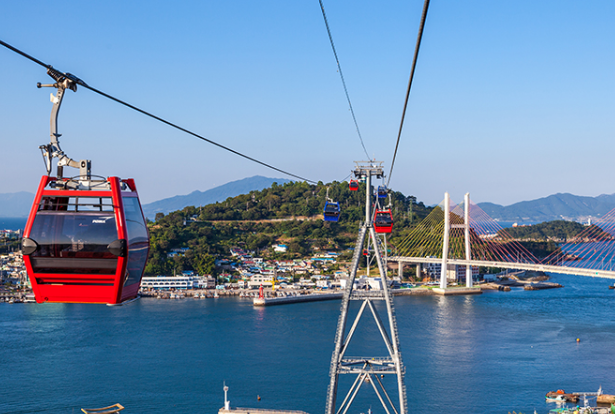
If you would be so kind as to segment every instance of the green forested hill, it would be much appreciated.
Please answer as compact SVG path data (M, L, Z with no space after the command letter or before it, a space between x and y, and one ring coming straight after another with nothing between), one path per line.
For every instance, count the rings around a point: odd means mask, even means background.
M273 255L268 248L275 243L284 243L290 248L288 254L276 257L298 258L312 254L315 249L343 252L354 246L358 228L364 217L365 185L361 184L360 190L355 192L348 191L348 182L312 185L302 182L292 182L282 185L273 184L271 188L260 191L255 191L200 208L190 207L165 215L157 213L155 223L149 223L151 242L150 258L146 270L147 275L168 274L186 269L194 269L201 274L214 272L214 259L230 256L229 249L235 246L257 251L262 255ZM411 226L424 218L430 210L421 203L412 203L413 198L394 191L391 195L392 210L395 222L392 238L403 236ZM335 223L322 221L322 213L328 189L329 198L339 202L342 210L339 222ZM189 248L183 256L179 255L171 259L166 254L177 248Z
M518 240L547 241L549 240L565 242L571 239L587 229L587 226L576 222L560 220L557 220L534 225L509 228L500 230L500 233L506 233L511 237ZM592 234L602 233L600 229L595 229Z

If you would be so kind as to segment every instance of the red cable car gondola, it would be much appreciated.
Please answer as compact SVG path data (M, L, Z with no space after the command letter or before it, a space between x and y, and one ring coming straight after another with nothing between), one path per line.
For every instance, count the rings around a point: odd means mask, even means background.
M78 79L49 68L48 73L57 82L49 86L57 88L51 115L51 143L40 147L46 162L47 175L42 177L23 235L22 250L25 264L37 302L86 303L98 303L115 304L137 297L149 250L149 236L134 182L130 179L121 180L115 176L104 179L92 179L89 160L74 161L63 153L59 145L57 129L57 117L66 88L76 91ZM64 166L79 168L81 174L73 179L62 178ZM57 177L50 177L52 158L59 158Z
M139 289L149 250L149 236L133 179L121 180L115 176L99 182L98 189L83 190L71 189L68 184L71 180L58 180L53 177L43 176L25 229L22 246L25 264L37 302L65 302L117 304L136 297Z
M349 190L352 191L358 191L359 187L359 184L357 180L351 180L349 184Z
M374 220L373 222L376 233L391 233L393 226L393 220L391 210L387 209L388 210L376 210L374 216Z

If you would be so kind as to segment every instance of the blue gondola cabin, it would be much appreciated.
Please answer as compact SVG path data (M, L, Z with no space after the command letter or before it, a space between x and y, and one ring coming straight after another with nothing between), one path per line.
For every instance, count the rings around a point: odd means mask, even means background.
M324 208L323 212L324 216L324 221L327 221L338 222L340 213L340 207L338 202L331 202L327 201Z
M388 194L387 187L385 186L379 186L377 190L377 194L378 198L383 199L381 198L386 198Z

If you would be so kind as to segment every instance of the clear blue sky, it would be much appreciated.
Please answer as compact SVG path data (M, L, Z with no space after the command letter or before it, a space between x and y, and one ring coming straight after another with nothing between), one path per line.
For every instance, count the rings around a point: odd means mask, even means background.
M615 116L615 2L611 0L474 1L432 0L399 152L391 182L393 188L432 205L439 202L447 190L456 202L469 190L474 202L490 201L505 205L561 192L592 196L614 192ZM76 74L90 85L230 147L304 177L325 182L345 179L356 161L365 159L346 101L317 1L120 1L88 2L67 0L61 3L45 1L7 2L0 17L0 39L61 70ZM94 174L136 178L143 203L211 187L253 175L282 176L166 126L81 88L77 93L68 92L59 117L62 147L71 158L92 158ZM353 104L370 156L385 162L387 174L392 158L423 0L377 2L358 0L326 0L325 6ZM48 142L51 89L36 89L36 82L50 82L43 68L4 48L0 48L0 76L3 80L0 179L0 193L34 190L45 169L37 146Z

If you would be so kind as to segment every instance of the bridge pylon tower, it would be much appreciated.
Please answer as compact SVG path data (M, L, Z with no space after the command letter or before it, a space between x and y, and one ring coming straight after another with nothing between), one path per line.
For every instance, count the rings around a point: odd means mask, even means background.
M382 162L371 161L367 162L356 162L354 175L359 178L365 178L366 186L365 219L359 231L355 246L350 274L344 291L335 339L335 345L331 360L329 385L326 406L326 414L346 414L363 384L374 389L375 393L387 414L407 414L407 401L404 380L404 368L399 347L399 340L392 295L390 291L383 257L386 253L381 250L383 246L379 243L373 224L373 190L371 181L372 177L380 178L384 177ZM387 350L388 356L372 356L346 357L346 350L367 308L371 311ZM354 283L367 236L371 240L382 284L382 290L354 290ZM337 404L337 397L340 374L355 374L356 378L339 406ZM386 390L380 378L385 375L394 375L397 381L398 404L395 404ZM373 303L378 300L384 301L387 313L388 332ZM355 318L349 330L346 329L351 302L362 302Z
M465 261L471 261L470 226L470 194L466 193L464 197L464 217L463 224L450 224L450 217L451 213L450 208L450 197L448 192L446 191L444 201L444 223L443 246L441 270L440 283L440 288L444 290L447 286L448 268L449 242L450 230L452 228L459 228L463 229L464 233ZM470 288L473 287L472 272L472 268L470 265L466 265L466 287Z

